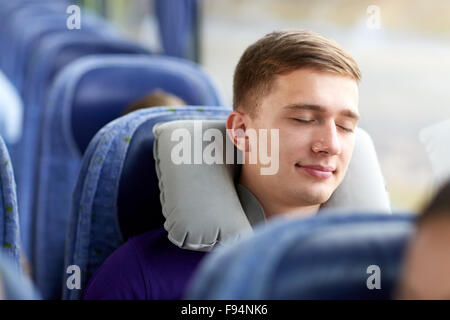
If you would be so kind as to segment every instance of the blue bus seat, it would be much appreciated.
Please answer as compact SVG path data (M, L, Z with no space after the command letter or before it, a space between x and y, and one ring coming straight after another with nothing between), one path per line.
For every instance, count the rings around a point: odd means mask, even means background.
M89 279L111 253L130 237L144 232L161 228L164 222L160 200L160 193L153 155L153 146L154 136L152 130L155 123L185 119L200 119L225 120L231 110L227 108L186 106L177 108L164 108L158 107L137 111L113 121L98 132L89 145L84 158L75 190L67 240L65 266L74 265L79 266L83 274L81 290L64 289L64 299L79 299ZM164 241L170 242L166 237Z
M258 300L336 299L340 300L353 299L391 299L394 293L406 245L414 229L414 219L412 214L350 214L331 215L325 214L306 219L280 219L256 230L253 236L217 250L202 261L191 283L185 298L190 299L207 299Z
M34 260L31 242L31 230L37 186L37 169L39 165L39 158L38 154L41 140L43 115L47 99L48 90L57 73L71 62L83 56L99 53L125 53L150 54L146 49L129 41L119 40L103 39L97 35L89 34L71 34L64 33L45 38L40 43L30 62L32 66L26 76L24 95L24 118L23 135L18 147L17 158L18 175L17 180L19 201L21 205L20 213L25 251L32 261Z
M58 77L51 91L48 105L45 111L44 126L38 171L39 171L34 224L34 264L36 272L36 281L44 296L48 296L45 287L53 286L56 282L52 280L55 276L59 277L63 264L64 244L72 197L82 156L90 140L104 125L118 117L128 104L157 88L176 94L188 103L198 105L220 105L222 101L217 89L206 74L195 64L181 59L135 55L103 55L83 58L68 66ZM60 287L54 288L54 292L60 293Z

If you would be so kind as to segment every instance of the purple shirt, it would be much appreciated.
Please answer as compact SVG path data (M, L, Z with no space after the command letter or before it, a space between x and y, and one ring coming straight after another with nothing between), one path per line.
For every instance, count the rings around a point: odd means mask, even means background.
M179 248L168 240L167 233L162 226L159 230L153 230L129 239L126 243L113 252L91 278L84 293L84 300L98 300L102 299L115 300L148 300L181 299L190 279L206 252L193 251ZM265 223L265 215L262 207L255 196L244 186L237 184L236 189L244 211L252 226L261 223Z
M206 253L182 249L171 243L167 237L167 233L163 227L131 238L108 257L103 264L91 278L84 292L84 300L98 300L102 299L115 300L153 300L180 299L195 269Z

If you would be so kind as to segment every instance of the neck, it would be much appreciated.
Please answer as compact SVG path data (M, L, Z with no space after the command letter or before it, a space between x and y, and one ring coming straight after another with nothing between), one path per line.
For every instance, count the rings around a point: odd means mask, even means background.
M274 203L261 203L265 213L267 221L275 217L284 216L282 217L295 218L301 217L304 218L314 216L317 212L319 210L320 204L316 205L306 206L296 206L282 205L278 205Z
M249 190L257 199L261 205L264 211L265 217L268 220L277 217L281 216L290 218L301 217L306 218L315 215L320 208L320 204L309 205L305 205L293 204L284 203L278 199L274 199L270 191L266 192L262 186L256 183L249 179L243 170L241 173L239 180L239 183Z

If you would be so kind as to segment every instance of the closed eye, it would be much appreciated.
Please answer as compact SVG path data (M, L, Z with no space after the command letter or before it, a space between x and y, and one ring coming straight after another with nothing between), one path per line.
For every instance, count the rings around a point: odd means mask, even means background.
M347 132L354 132L354 130L352 129L347 128L342 126L338 126L338 127Z
M316 120L308 120L304 119L292 118L294 120L301 123L311 123L315 121Z
M291 119L301 123L308 124L314 123L316 120L313 119L311 120L296 118L291 118ZM349 128L348 128L344 126L337 125L340 129L348 133L353 133L354 131L353 129Z

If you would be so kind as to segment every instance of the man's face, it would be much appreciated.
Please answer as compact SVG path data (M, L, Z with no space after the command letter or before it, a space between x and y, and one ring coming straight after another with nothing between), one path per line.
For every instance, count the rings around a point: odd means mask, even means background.
M443 299L447 300L450 299L450 278L449 274L450 266L450 254L448 248L448 243L450 243L450 220L447 218L439 218L434 221L430 221L421 225L411 243L405 259L404 268L397 298L402 299Z
M279 169L276 175L260 175L260 169L263 165L249 165L244 169L250 171L255 184L260 190L259 195L270 195L271 199L287 207L294 206L308 206L320 204L328 200L332 193L342 181L347 169L353 151L355 138L354 133L358 120L358 85L354 79L309 68L304 68L277 77L274 82L270 93L263 97L253 117L247 117L246 128L261 129L279 129Z

